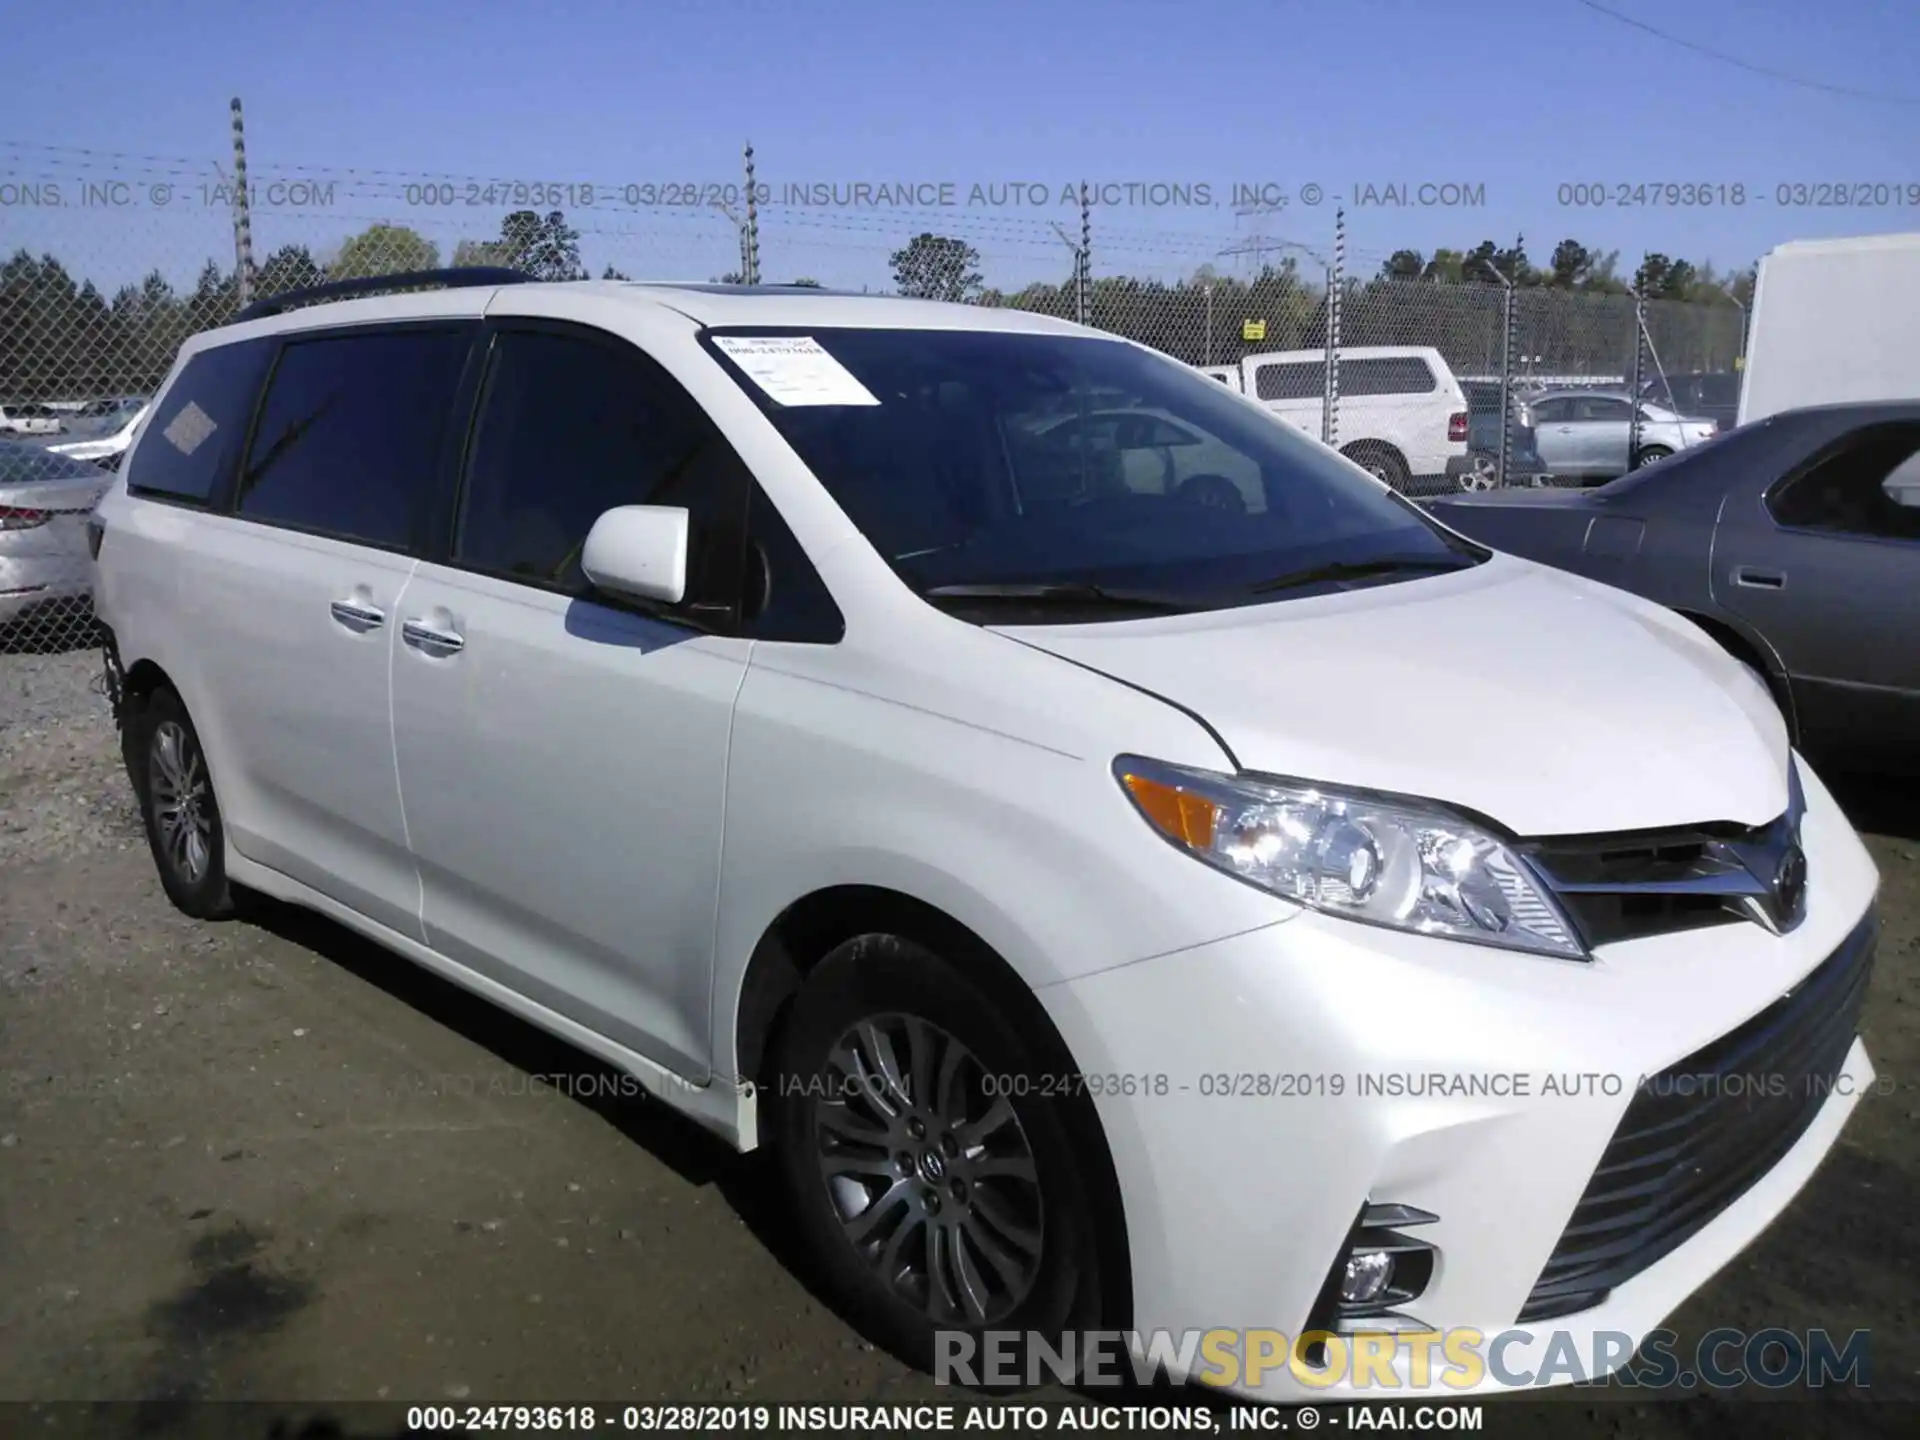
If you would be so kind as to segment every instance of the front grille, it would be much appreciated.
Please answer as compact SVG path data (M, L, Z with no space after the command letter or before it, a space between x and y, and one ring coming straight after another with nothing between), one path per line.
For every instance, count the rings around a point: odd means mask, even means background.
M1877 926L1870 915L1825 962L1787 994L1745 1024L1641 1084L1518 1319L1525 1324L1592 1308L1611 1291L1685 1243L1760 1180L1799 1140L1830 1093L1856 1032L1872 965Z
M1517 848L1527 864L1551 891L1584 942L1590 947L1738 921L1757 921L1779 932L1798 924L1805 881L1804 863L1787 870L1789 855L1804 860L1799 849L1799 830L1805 802L1796 771L1790 771L1788 810L1768 824L1756 828L1717 824L1646 833L1566 836L1523 841Z
M1528 857L1542 874L1588 945L1595 946L1745 919L1720 893L1691 893L1676 885L1702 873L1717 842L1757 839L1763 832L1736 831L1729 828L1535 842Z

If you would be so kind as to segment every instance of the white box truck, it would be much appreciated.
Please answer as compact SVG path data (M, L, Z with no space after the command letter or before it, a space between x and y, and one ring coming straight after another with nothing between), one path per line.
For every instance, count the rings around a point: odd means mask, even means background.
M1860 401L1920 399L1920 234L1896 234L1845 239L1790 242L1772 250L1760 260L1737 421L1742 425L1799 406Z

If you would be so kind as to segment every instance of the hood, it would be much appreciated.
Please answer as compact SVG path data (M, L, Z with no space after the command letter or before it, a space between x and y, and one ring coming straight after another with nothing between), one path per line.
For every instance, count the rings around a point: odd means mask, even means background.
M1437 515L1452 511L1472 512L1478 510L1580 509L1591 505L1595 490L1551 487L1514 487L1436 497L1420 501L1421 506Z
M1422 506L1434 519L1458 532L1499 550L1546 562L1569 560L1581 554L1590 524L1603 510L1591 489L1519 488L1470 493L1425 501Z
M1213 727L1245 770L1430 798L1480 812L1524 836L1639 830L1715 821L1762 825L1787 808L1788 738L1784 721L1758 681L1692 624L1626 592L1498 554L1472 570L1239 609L1110 624L1017 628L1013 638L1179 703Z

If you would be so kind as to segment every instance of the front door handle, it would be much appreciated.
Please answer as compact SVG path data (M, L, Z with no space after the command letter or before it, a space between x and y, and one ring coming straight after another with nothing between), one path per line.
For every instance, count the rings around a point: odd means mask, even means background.
M403 621L402 638L410 645L430 655L443 656L459 652L464 647L464 637L455 631L439 628L416 616Z
M1738 566L1733 573L1733 580L1736 585L1749 588L1778 589L1784 588L1787 578L1784 572L1759 569L1747 566Z
M362 600L356 599L345 599L332 601L329 608L333 618L343 626L358 633L365 633L379 627L385 623L386 616L382 610Z

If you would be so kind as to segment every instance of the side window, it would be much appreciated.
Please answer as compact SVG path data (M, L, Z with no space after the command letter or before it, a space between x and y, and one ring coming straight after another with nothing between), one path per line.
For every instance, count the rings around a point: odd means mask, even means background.
M1797 528L1890 539L1920 540L1920 424L1893 424L1870 427L1852 436L1767 501L1778 523Z
M587 533L603 511L629 503L680 506L690 510L691 528L687 606L732 606L738 596L748 475L744 466L705 414L670 378L625 343L543 331L505 331L496 338L490 358L453 541L454 563L570 594L585 595L589 587L579 562Z
M1416 357L1395 357L1343 361L1340 366L1340 388L1343 396L1366 396L1432 393L1437 387L1434 377L1426 362Z
M1587 397L1576 402L1573 417L1577 421L1599 422L1627 422L1630 415L1628 401L1607 397Z
M262 373L274 346L271 340L257 340L205 349L189 360L150 420L134 455L127 479L129 493L203 504L211 502L236 459L251 417Z
M1156 424L1153 417L1131 414L1117 417L1115 430L1116 448L1124 450L1136 450L1150 448L1162 442L1156 439Z
M1739 385L1737 377L1717 374L1703 377L1700 382L1698 403L1718 406L1735 405L1739 399Z
M406 547L439 467L471 330L436 328L325 335L288 342L275 366L239 484L235 511L244 518L389 548Z
M748 619L740 632L753 639L791 642L836 643L844 636L844 618L819 575L771 501L755 485L749 515L746 590Z
M1074 418L1058 424L1049 434L1056 444L1077 452L1081 447L1091 452L1103 452L1122 447L1121 429L1122 417L1096 415L1090 417L1083 423Z
M1155 447L1174 447L1200 443L1200 437L1188 431L1156 417L1150 417L1147 421L1146 444Z
M1256 397L1261 400L1277 400L1318 398L1325 392L1324 362L1291 362L1259 366L1255 371Z
M1536 424L1554 424L1565 423L1571 419L1571 402L1565 399L1546 399L1534 403L1530 408Z

